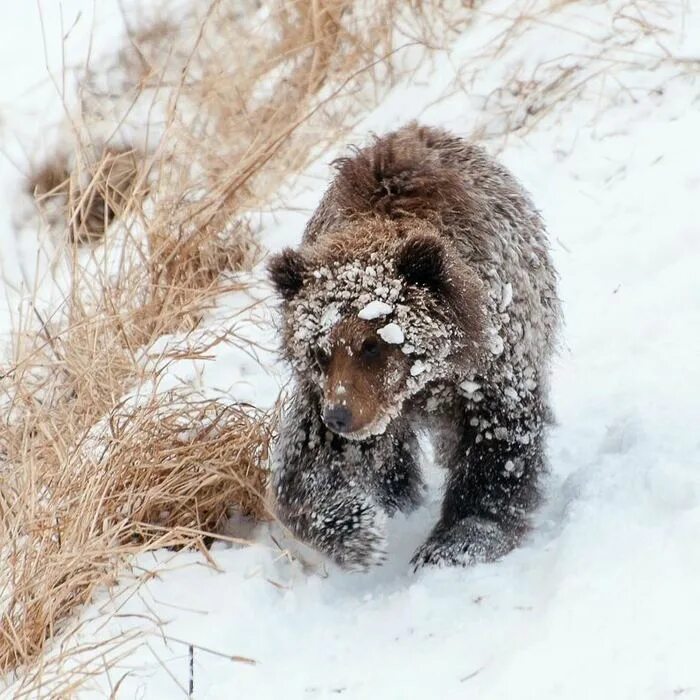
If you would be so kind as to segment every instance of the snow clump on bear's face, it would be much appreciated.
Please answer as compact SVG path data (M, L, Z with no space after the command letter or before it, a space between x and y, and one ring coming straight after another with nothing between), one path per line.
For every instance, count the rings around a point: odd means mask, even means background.
M398 276L391 263L382 261L377 254L367 263L358 261L319 267L309 273L305 282L293 298L289 299L285 315L287 330L287 354L296 372L317 386L322 397L322 416L329 428L349 438L363 439L383 432L392 419L401 413L405 400L416 394L432 380L444 376L448 357L459 330L432 312L436 301L427 291L408 284Z

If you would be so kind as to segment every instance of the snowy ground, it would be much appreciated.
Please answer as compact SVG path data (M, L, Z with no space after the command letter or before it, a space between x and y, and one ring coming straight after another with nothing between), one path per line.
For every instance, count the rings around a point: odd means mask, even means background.
M407 563L437 517L440 473L428 464L434 488L428 504L407 518L399 516L392 522L389 563L365 575L343 573L306 550L301 560L281 554L266 526L253 533L258 544L244 548L215 544L212 554L220 570L207 567L200 554L164 552L140 559L140 568L160 572L134 594L125 579L122 589L107 592L83 614L82 643L140 630L131 653L108 673L99 674L79 697L106 697L123 676L116 697L186 698L189 675L188 643L194 647L194 698L209 698L538 698L700 698L700 546L700 374L697 345L700 341L700 226L696 208L700 190L700 3L572 3L538 16L542 3L486 2L477 22L421 72L401 84L356 128L357 141L415 118L468 134L475 130L529 188L550 229L567 323L551 386L558 422L551 435L548 498L528 543L498 563L461 570L411 570ZM266 354L261 366L230 349L202 368L202 382L271 404L285 375ZM290 209L260 216L263 241L271 249L295 243L329 176L326 155L284 197ZM0 234L3 264L17 251L4 217ZM504 38L516 8L529 16ZM221 313L241 299L221 299ZM161 630L148 621L155 617L167 622ZM514 117L523 127L511 134Z

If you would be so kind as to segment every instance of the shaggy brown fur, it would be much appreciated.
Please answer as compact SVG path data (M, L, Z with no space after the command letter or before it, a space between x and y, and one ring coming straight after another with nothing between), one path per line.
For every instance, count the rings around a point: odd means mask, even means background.
M499 557L513 547L526 530L527 515L537 500L537 478L544 468L543 443L548 364L559 314L554 277L540 215L513 177L478 148L442 130L411 124L336 162L337 175L308 224L299 250L284 250L269 263L272 279L283 300L283 348L295 371L297 390L282 427L274 459L279 516L301 537L347 566L364 567L383 558L383 521L389 511L414 504L421 487L414 432L417 420L433 428L438 457L450 471L441 520L415 559L417 564L466 563Z

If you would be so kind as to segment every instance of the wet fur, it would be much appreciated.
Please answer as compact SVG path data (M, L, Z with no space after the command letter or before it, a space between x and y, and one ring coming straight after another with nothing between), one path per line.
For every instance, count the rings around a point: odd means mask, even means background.
M273 457L275 493L279 517L301 538L349 568L362 568L382 561L385 552L384 521L393 510L410 508L417 502L421 485L414 425L429 426L434 436L437 461L450 470L440 520L413 560L416 565L466 564L497 559L518 544L528 527L528 516L538 501L538 480L545 468L544 445L548 371L559 317L556 283L542 220L525 192L509 172L477 147L442 130L411 124L336 162L337 175L308 224L299 250L287 250L270 261L271 277L283 300L283 348L297 378L294 396L282 424ZM310 360L316 336L300 334L298 326L306 303L325 308L334 295L343 300L343 313L354 313L353 301L333 279L348 265L371 266L379 261L383 276L401 289L399 299L411 312L417 338L427 343L415 353L428 359L441 353L429 373L416 378L391 408L385 432L358 442L334 434L321 423L318 386ZM431 327L442 335L432 346L425 335ZM318 270L328 270L328 282L318 281Z

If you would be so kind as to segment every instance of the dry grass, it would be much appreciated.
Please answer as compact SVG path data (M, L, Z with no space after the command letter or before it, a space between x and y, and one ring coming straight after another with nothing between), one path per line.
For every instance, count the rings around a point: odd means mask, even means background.
M279 187L328 146L343 137L362 108L376 101L391 84L399 44L434 43L441 15L440 0L417 2L330 0L272 3L269 13L251 12L256 3L196 3L181 23L152 22L129 31L129 41L113 63L87 68L81 86L81 118L69 123L74 150L38 166L28 185L59 249L68 290L55 310L30 299L15 340L14 356L0 378L6 410L0 440L0 525L0 673L21 668L28 695L42 687L41 660L48 640L65 630L71 614L100 587L113 585L131 554L161 547L199 546L216 533L232 507L255 518L268 517L264 499L267 451L274 418L251 407L204 395L185 385L167 393L159 388L172 360L208 358L218 342L244 343L231 333L200 346L185 341L176 353L156 354L154 345L164 334L193 332L223 290L247 288L239 273L249 271L263 254L249 223L248 211L276 205Z
M95 315L73 320L64 332L22 338L17 351L23 354L12 370L8 423L0 441L3 458L3 489L0 504L3 526L3 610L0 619L0 669L6 670L29 661L42 650L46 638L54 634L57 624L78 605L89 600L95 588L114 581L124 554L153 547L183 546L203 541L204 533L216 533L230 507L257 518L265 518L266 457L271 425L267 416L252 408L206 397L186 386L174 392L160 392L156 375L178 356L164 357L154 370L123 344L116 318ZM180 351L195 359L211 351L213 343Z
M265 418L254 411L213 400L198 399L184 391L162 395L154 394L132 407L117 405L75 445L59 440L60 425L48 425L44 415L35 415L28 425L43 432L23 437L18 445L8 444L8 455L11 461L22 459L25 469L11 473L6 489L24 494L21 500L4 499L4 519L23 523L5 552L3 564L14 571L11 593L6 600L0 623L2 631L0 666L4 671L27 661L41 651L45 639L74 607L89 600L95 588L114 581L123 552L138 550L145 544L163 546L185 546L218 529L232 504L251 516L264 517L265 472L259 467L265 460L269 434Z
M115 218L126 214L129 206L142 198L145 192L134 192L139 173L139 167L142 157L132 149L124 148L119 149L105 148L96 162L83 162L71 171L68 157L60 155L39 167L29 178L28 188L47 217L57 226L61 227L68 221L67 233L70 241L82 244L99 241Z

